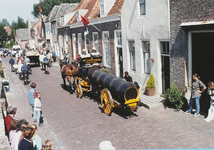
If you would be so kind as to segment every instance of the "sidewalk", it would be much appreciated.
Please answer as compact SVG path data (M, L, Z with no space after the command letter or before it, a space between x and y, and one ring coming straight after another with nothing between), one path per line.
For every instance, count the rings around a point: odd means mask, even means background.
M27 93L28 95L28 91L25 86L24 84L23 86L23 81L18 78L17 74L8 72L11 70L5 68L9 68L8 64L4 64L3 62L3 66L5 77L9 77L11 91L6 93L8 103L10 104L10 103L16 106L17 108L17 112L15 116L16 119L26 119L29 123L30 124L34 124L32 116L32 109L29 105L28 98ZM53 143L53 149L60 150L62 150L66 149L64 145L62 143L60 139L59 139L51 125L50 125L46 119L45 117L44 119L44 123L42 127L39 127L37 132L38 134L41 138L43 142L47 140L51 140ZM26 85L26 86L30 87L30 84Z

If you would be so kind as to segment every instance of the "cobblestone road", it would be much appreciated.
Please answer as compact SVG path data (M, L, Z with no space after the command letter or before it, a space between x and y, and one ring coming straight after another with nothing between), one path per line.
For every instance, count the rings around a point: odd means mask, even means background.
M107 116L102 112L102 108L98 100L90 99L84 96L82 99L76 98L76 94L71 94L62 88L62 81L59 68L55 67L50 68L50 74L46 75L39 67L34 67L32 76L30 74L30 81L37 83L37 90L41 92L42 99L43 113L45 117L45 122L43 126L39 128L38 134L42 137L43 141L50 138L54 143L54 149L83 150L93 150L98 149L99 143L104 140L108 140L112 142L113 146L119 149L160 149L183 148L214 148L213 140L214 136L214 123L212 122L208 123L204 122L204 116L200 116L195 118L190 115L185 114L181 111L176 112L171 109L167 109L159 108L155 110L149 110L141 106L135 114L131 114L118 108L113 112L111 116ZM32 124L31 109L28 103L27 92L30 88L30 85L24 86L22 81L18 79L17 75L9 71L8 58L3 58L3 65L5 68L5 73L10 79L12 91L9 95L9 101L18 107L16 118L18 119L25 118Z

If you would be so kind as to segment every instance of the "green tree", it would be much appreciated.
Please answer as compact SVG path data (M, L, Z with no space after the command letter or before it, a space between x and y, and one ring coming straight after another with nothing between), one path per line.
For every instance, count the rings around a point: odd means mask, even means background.
M4 25L2 24L0 24L0 44L1 48L3 45L3 41L6 41L8 37L7 34L6 30L4 29Z
M62 3L78 3L82 0L42 0L44 1L40 1L40 5L42 9L43 13L43 15L49 16L48 15L51 11L54 6L56 5L60 5ZM39 8L39 4L35 4L37 3L33 4L33 9L32 14L35 18L39 18L40 16Z
M8 23L7 19L2 19L2 21L0 21L0 25L1 24L4 26L10 26L9 21Z
M11 26L12 32L12 38L9 39L15 39L15 35L14 35L16 30L22 28L28 28L27 20L25 23L24 20L20 17L18 17L17 22L13 21L12 22Z

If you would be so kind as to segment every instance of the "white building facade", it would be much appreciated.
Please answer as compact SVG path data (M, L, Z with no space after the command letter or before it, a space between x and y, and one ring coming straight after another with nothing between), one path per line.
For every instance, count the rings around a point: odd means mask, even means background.
M128 72L132 76L133 80L139 83L142 89L146 88L146 83L151 73L154 75L155 81L156 94L162 94L168 86L170 82L169 73L169 61L170 57L169 56L170 23L169 0L125 0L123 6L121 17L122 38L123 60L123 70Z

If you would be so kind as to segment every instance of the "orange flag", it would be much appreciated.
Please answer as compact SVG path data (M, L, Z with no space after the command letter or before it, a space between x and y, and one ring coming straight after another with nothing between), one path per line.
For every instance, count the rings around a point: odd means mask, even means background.
M85 28L90 22L82 16L80 15L82 19L82 21L84 25L84 30Z

